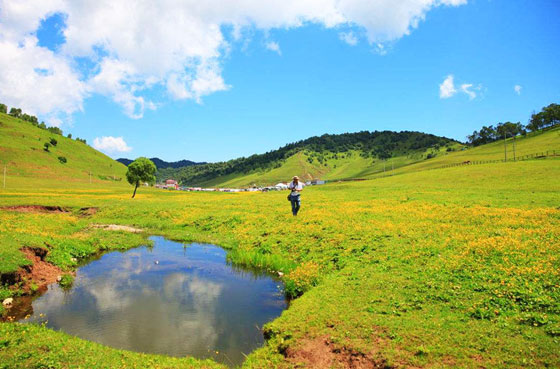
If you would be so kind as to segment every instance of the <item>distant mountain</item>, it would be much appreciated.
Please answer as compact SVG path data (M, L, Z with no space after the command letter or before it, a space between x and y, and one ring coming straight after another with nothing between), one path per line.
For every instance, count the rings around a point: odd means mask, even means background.
M174 162L169 162L162 160L158 158L149 158L155 164L158 169L164 169L171 168L176 169L184 167L192 166L197 165L206 164L206 162L195 162L188 160L182 160ZM133 162L133 160L124 158L120 158L116 160L126 166Z
M177 179L184 185L223 186L244 186L252 184L272 184L290 179L295 174L306 180L316 178L332 180L336 179L361 178L366 175L384 170L388 160L392 160L389 164L392 168L435 157L457 149L461 145L458 141L425 133L406 131L398 132L388 131L376 132L363 131L358 133L327 134L288 144L276 150L224 162L210 163L173 169L158 170L158 181L170 178Z

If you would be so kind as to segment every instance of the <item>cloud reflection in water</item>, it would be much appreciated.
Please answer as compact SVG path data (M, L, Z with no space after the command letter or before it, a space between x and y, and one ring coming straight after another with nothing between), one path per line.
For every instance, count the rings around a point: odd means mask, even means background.
M79 269L73 288L66 293L55 285L50 286L48 292L33 302L34 315L26 321L40 321L39 313L46 314L47 326L90 340L121 349L178 356L190 355L201 358L212 357L216 358L215 351L219 351L218 359L229 364L240 364L243 360L243 355L262 345L263 337L258 327L280 315L281 311L286 308L286 302L278 290L279 282L267 276L235 270L225 262L225 251L215 246L194 244L186 248L181 244L154 236L154 248L141 247L124 253L115 252L109 253Z

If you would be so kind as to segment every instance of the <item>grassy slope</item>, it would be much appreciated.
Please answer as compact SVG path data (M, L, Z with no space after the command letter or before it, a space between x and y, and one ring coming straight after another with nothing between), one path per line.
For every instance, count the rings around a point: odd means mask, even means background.
M396 169L392 174L398 174L424 170L438 168L448 165L458 164L467 161L473 162L477 161L504 160L504 141L498 141L493 143L460 151L454 152L407 166ZM556 150L560 154L560 126L543 132L531 133L526 137L520 137L515 140L516 157L518 158L527 155ZM509 138L506 142L506 148L508 161L513 160L513 139ZM379 176L375 174L369 177Z
M0 112L0 174L3 174L4 165L7 167L7 182L17 177L32 177L38 179L51 179L59 183L72 183L89 182L89 173L92 172L92 181L101 181L100 176L120 178L125 181L126 167L85 144L50 132L34 126L28 122L22 121ZM58 142L57 147L51 147L49 152L43 151L43 144L54 137ZM67 163L63 164L58 161L59 156L66 157Z
M273 185L279 182L288 182L295 174L306 180L316 179L333 180L355 178L365 178L373 174L381 173L392 168L397 168L424 160L427 154L431 153L439 156L448 154L442 149L438 151L430 149L426 151L420 151L406 155L395 157L386 161L362 157L358 151L352 151L341 153L324 152L325 161L321 164L316 158L311 162L307 159L311 157L310 151L302 151L288 158L280 167L265 171L259 171L247 174L238 173L220 177L200 184L207 187L243 187L253 185ZM462 147L456 143L455 147Z

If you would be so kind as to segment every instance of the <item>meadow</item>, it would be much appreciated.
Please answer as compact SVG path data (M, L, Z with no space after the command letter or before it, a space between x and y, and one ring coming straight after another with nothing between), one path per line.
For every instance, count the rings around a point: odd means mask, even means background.
M21 177L12 178L8 187L0 192L0 206L29 205L51 205L68 209L63 213L26 213L0 209L0 273L8 273L29 262L19 250L23 246L48 249L46 260L66 271L72 271L81 259L100 250L125 249L146 243L147 235L163 235L173 240L209 242L227 248L230 261L284 272L287 294L297 297L280 317L264 327L267 344L249 355L243 367L356 367L360 364L379 367L559 367L560 359L560 159L549 159L459 167L406 173L396 176L351 183L344 182L306 188L303 193L302 210L297 218L292 217L285 192L257 193L189 193L141 188L135 199L130 199L132 188L121 183L72 183L65 185L49 180L27 181ZM0 323L0 367L108 367L119 365L130 367L219 367L211 362L137 354L108 348L38 326ZM91 224L122 224L144 229L140 235L92 228ZM2 298L22 291L2 288ZM96 214L84 214L80 208L97 207Z

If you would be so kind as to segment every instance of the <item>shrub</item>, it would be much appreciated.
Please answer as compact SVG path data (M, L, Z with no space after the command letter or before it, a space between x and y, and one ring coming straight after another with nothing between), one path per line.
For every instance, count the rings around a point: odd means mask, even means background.
M60 135L63 135L63 131L59 128L57 127L48 127L47 130L52 133Z
M45 143L44 144L44 150L47 152L49 152L49 148L51 145L51 144L47 142Z
M319 267L318 265L312 262L307 262L298 266L292 271L289 273L288 277L285 281L285 291L288 296L292 297L296 297L301 295L312 287L318 283Z
M61 156L58 157L59 162L63 164L67 163L67 159L65 157Z
M22 111L21 109L12 107L10 110L9 115L14 116L12 117L20 118L22 115Z
M74 277L70 274L64 274L59 282L60 287L64 289L67 289L71 288L74 280Z
M50 138L50 142L52 146L57 146L57 140L53 138Z

